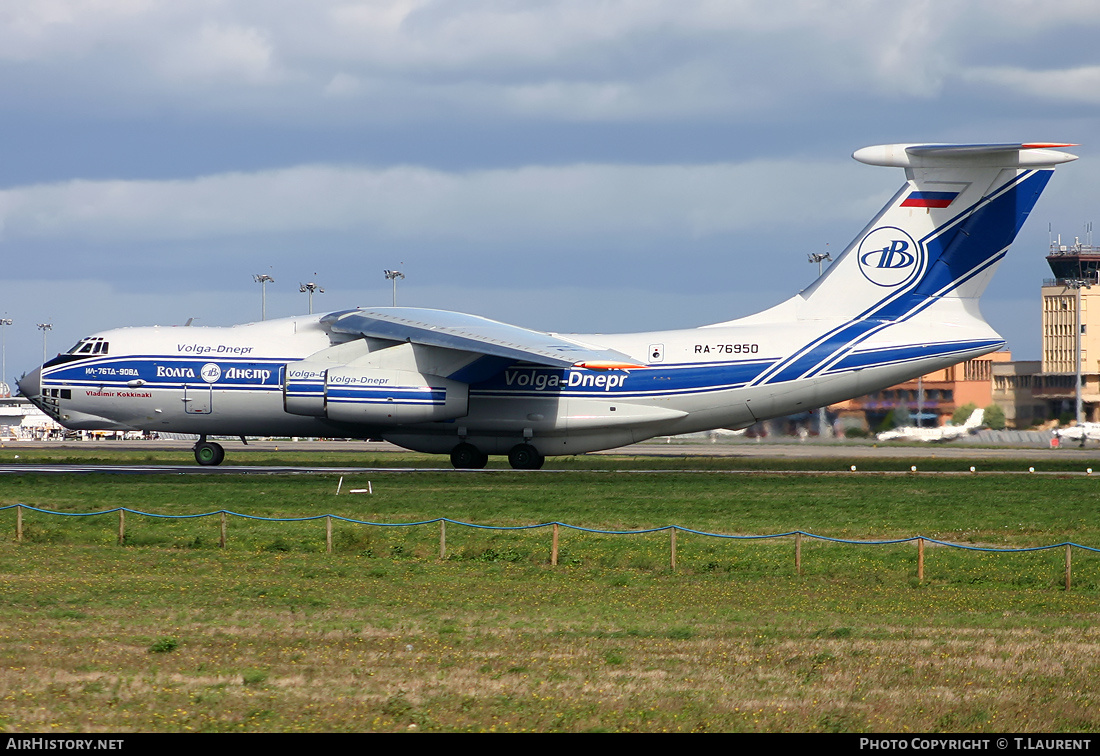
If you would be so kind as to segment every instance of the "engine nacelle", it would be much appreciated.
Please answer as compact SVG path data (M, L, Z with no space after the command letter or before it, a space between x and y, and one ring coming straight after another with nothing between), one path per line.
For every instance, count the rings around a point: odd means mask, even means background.
M325 417L325 379L330 363L310 363L302 361L287 364L284 369L283 391L285 411L292 414L321 417Z
M373 424L401 424L447 420L468 415L468 384L409 371L389 370L342 366L328 369L325 384L326 416L331 420Z
M289 413L322 417L337 421L374 425L397 425L454 419L468 415L468 384L418 372L351 366L333 366L329 364L300 362L287 364L284 385L284 407Z

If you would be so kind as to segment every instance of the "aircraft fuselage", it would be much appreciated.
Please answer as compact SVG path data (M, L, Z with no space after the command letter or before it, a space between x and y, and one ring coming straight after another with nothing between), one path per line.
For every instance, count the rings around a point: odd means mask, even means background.
M293 382L287 379L314 354L340 345L321 324L319 315L227 327L138 327L107 331L90 338L106 345L103 354L64 354L47 363L40 379L43 406L67 428L134 430L231 436L383 437L405 447L431 453L448 453L460 439L472 441L487 454L502 454L524 439L544 454L574 454L620 446L656 436L725 428L743 428L760 419L806 410L895 383L918 370L932 370L1000 347L996 334L934 347L916 369L912 360L899 365L869 365L822 372L794 383L759 380L807 337L807 330L827 330L828 323L715 327L634 334L569 336L581 343L598 344L636 357L640 366L608 369L560 368L513 362L483 380L472 381L454 417L412 423L395 411L392 418L375 413L360 419L335 412L338 395L379 374L371 390L382 400L374 406L403 405L417 411L415 390L432 388L384 381L395 371L423 377L430 385L433 374L417 366L432 359L433 348L391 343L352 359L365 367L344 385L336 375L318 398L316 414L293 412ZM483 358L469 354L471 365Z

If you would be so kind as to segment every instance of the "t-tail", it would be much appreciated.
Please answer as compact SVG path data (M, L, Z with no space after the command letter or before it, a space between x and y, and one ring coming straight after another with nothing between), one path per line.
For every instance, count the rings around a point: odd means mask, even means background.
M942 298L977 301L1045 187L1056 165L1077 157L1052 148L1072 145L1035 143L966 145L881 145L857 150L852 157L865 164L905 168L906 183L828 270L827 274L802 294L805 315L898 321L913 318Z
M1072 145L1031 143L964 145L904 144L873 146L856 151L852 157L865 164L905 168L906 183L815 283L790 300L754 316L720 324L752 327L768 323L787 323L793 327L818 322L815 335L755 378L754 385L776 385L798 380L827 378L873 368L883 368L865 376L867 391L999 349L1005 342L982 317L977 302L1058 164L1077 158L1053 148ZM833 393L821 391L818 400L832 400Z

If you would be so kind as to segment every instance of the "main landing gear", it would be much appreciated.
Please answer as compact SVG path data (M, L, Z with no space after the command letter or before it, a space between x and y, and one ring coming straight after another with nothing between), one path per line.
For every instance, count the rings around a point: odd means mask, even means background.
M225 453L224 449L220 444L213 442L206 442L206 435L201 435L198 442L194 445L193 450L196 461L200 466L215 466L221 464L225 457Z
M451 464L457 469L482 469L487 465L488 455L469 442L462 442L455 446L450 453ZM512 469L529 470L537 470L543 467L545 458L535 447L526 443L515 445L509 452L508 459Z
M472 444L464 442L455 446L450 453L451 464L457 469L482 469L486 466L489 456Z
M512 469L533 470L541 469L545 461L545 457L539 453L535 447L525 443L514 446L509 452L508 457Z

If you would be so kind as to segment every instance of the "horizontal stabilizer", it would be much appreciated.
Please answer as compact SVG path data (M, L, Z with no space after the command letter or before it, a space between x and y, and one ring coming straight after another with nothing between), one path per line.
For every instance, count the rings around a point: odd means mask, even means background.
M857 150L852 155L855 160L871 165L908 168L959 165L1010 167L1048 167L1075 160L1076 156L1053 149L1060 147L1070 147L1076 145L1057 143L1014 143L1010 144L897 144L871 146Z

